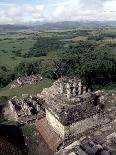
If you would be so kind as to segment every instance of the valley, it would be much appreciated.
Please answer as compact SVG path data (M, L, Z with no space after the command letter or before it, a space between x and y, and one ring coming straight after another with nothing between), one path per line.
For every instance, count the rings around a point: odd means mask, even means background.
M96 27L88 28L72 28L64 29L66 28L46 29L38 30L34 28L16 30L5 30L4 32L0 31L0 126L20 129L23 134L22 136L24 150L17 145L15 146L12 142L12 134L10 140L6 139L6 135L0 138L0 145L4 146L2 153L5 152L5 145L8 145L7 153L14 151L14 154L45 155L52 154L56 152L60 155L64 152L67 154L71 152L73 147L77 151L81 149L80 143L88 143L89 135L93 145L99 150L97 144L92 141L99 141L101 150L107 151L106 147L111 150L114 145L112 141L107 141L107 137L109 136L113 137L115 142L115 119L116 100L115 96L116 86L116 28L112 27L106 27L100 28ZM78 139L80 141L76 141L77 146L70 146L70 143ZM111 131L108 127L106 127L113 123ZM104 137L103 141L101 137ZM96 136L99 132L100 134Z

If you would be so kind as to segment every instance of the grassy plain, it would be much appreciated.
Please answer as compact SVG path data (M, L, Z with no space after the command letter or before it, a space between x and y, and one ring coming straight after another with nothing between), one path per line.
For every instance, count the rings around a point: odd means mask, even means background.
M116 34L116 28L107 28L105 29L82 29L84 30L78 29L73 29L63 30L65 29L59 30L60 29L42 31L42 32L32 30L28 30L12 31L0 32L0 66L7 66L10 70L14 69L20 62L25 61L30 61L28 62L35 60L44 59L46 60L56 56L56 51L52 51L47 54L47 56L43 57L33 57L25 58L17 55L18 50L22 55L23 55L29 51L33 46L37 39L37 38L46 37L52 38L53 37L57 37L59 40L64 42L64 47L66 47L73 43L75 44L77 42L81 40L87 40L91 35L93 36L97 36L101 34ZM35 94L39 93L43 88L48 87L52 84L53 81L48 79L44 79L43 82L39 83L36 85L27 85L20 88L15 89L11 90L9 89L10 85L9 85L6 87L0 89L0 96L13 96L15 95L20 96L22 93ZM116 37L112 38L113 37L107 38L107 37L100 40L98 41L102 44L110 42L116 43ZM116 46L115 46L112 51L112 53L115 57L116 55ZM115 87L113 87L109 87L105 89L111 89Z
M32 30L26 30L14 31L7 32L9 31L4 32L0 32L0 65L6 66L10 68L14 68L16 66L22 61L28 61L41 59L39 58L32 57L30 58L26 58L18 56L17 55L16 53L19 52L23 55L29 51L33 46L37 39L37 38L46 37L51 37L49 38L56 37L60 39L58 40L65 41L65 42L66 45L71 43L80 41L81 40L86 40L91 35L96 35L104 33L107 34L116 34L116 29L107 29L95 30L97 29L89 30L72 29L64 30L65 29L60 30L54 29L56 30L47 30L40 32ZM111 42L116 43L116 38L113 38L109 37L111 38L105 38L101 41ZM50 54L49 52L48 57L50 57L50 55L54 55L53 52L53 51L50 52L53 54Z

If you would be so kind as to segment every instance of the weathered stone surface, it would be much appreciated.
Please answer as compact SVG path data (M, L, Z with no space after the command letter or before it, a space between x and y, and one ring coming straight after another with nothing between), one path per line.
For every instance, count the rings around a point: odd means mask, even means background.
M109 115L109 112L111 112L115 103L115 93L111 94L106 93L102 91L92 92L87 90L86 86L82 86L81 80L65 78L57 81L49 88L48 89L44 89L40 96L45 99L46 105L46 118L48 122L60 136L66 140L76 137L77 137L77 135L81 134L87 131L96 127L102 126L105 124L110 122L113 117L113 116Z
M46 104L46 109L52 113L53 115L56 114L58 118L58 119L62 124L67 125L75 122L86 118L96 114L100 112L100 107L98 104L98 107L94 105L95 99L95 95L91 93L88 93L71 98L67 98L65 94L61 94L57 92L56 94L51 93L51 89L53 88L50 88L43 97L45 98Z
M18 119L18 117L15 109L11 101L8 101L8 104L4 107L3 112L4 118L7 120L13 121L17 121Z
M106 155L111 155L111 152L108 150L104 148L100 145L95 144L97 143L92 142L88 142L80 144L78 141L76 141L70 145L69 146L64 148L65 149L62 149L58 152L53 155L78 155L76 154L81 155L103 155L101 154Z
M24 94L23 93L22 98L18 99L17 97L13 97L10 101L11 105L14 109L18 117L18 119L17 117L18 121L23 122L32 122L30 121L35 120L41 117L45 116L44 110L45 111L43 103L44 105L45 101L41 98L36 96L31 95L30 97L28 94Z
M29 75L31 76L20 77L13 82L10 88L10 89L14 89L14 88L23 86L24 85L29 84L31 84L29 85L34 84L44 79L43 78L41 75Z

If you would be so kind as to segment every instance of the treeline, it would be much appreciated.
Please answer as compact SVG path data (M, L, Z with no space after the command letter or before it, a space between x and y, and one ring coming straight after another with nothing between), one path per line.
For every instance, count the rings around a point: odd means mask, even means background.
M35 74L37 73L49 78L53 78L56 79L63 75L64 76L76 76L81 78L85 84L90 86L95 85L105 85L109 83L115 83L116 81L116 56L115 56L111 54L113 49L114 48L108 45L101 45L101 44L94 41L81 41L79 42L71 45L67 48L64 51L63 49L59 52L58 52L57 56L52 58L46 59L42 59L37 61L31 62L23 62L18 65L14 70L14 73L9 76L9 80L7 79L8 77L8 73L7 76L6 84L11 80L16 77L21 76ZM3 85L4 84L0 85L3 86Z
M110 52L114 49L108 45L102 45L93 41L80 41L79 43L70 45L69 48L58 53L57 57L50 59L44 60L40 60L36 62L30 63L23 63L19 64L19 65L16 70L17 70L18 74L23 75L27 74L28 75L38 73L43 75L46 77L51 78L55 78L59 77L63 75L70 76L79 76L87 85L91 85L95 84L100 85L104 85L110 83L116 82L116 57L114 57Z
M0 66L0 87L3 87L9 84L11 81L15 79L15 73L9 70L4 66Z
M111 51L114 49L109 46L110 45L102 45L93 41L86 41L84 42L82 41L77 44L72 46L70 46L68 50L63 52L62 57L60 56L61 67L63 63L62 72L62 74L64 74L68 76L74 76L72 75L78 76L88 85L95 85L93 84L100 85L104 85L110 83L116 82L116 57L113 55L111 55Z
M35 57L46 56L47 54L48 53L52 51L56 51L61 49L63 46L63 42L58 39L59 38L53 37L41 37L40 39L39 37L33 47L29 50L29 52L25 54L25 57L30 57L34 56Z

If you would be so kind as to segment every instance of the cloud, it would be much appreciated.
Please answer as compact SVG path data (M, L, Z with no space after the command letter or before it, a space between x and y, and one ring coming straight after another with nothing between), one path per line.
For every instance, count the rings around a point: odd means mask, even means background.
M0 24L19 24L30 21L30 20L35 21L41 21L43 20L44 12L44 5L37 5L33 6L31 5L13 6L12 5L6 8L1 8L0 11Z
M116 1L114 0L75 0L68 0L70 1L64 0L63 2L59 3L58 4L56 8L53 11L50 16L49 20L52 21L59 21L80 20L116 20L116 12L114 11L116 7Z
M60 1L54 0L49 0L49 4L48 1L48 0L46 1L48 2L43 1L43 4L34 4L23 4L20 6L17 5L19 4L15 4L9 3L11 4L4 3L0 3L0 24L17 24L32 21L47 21L51 22L64 21L68 21L73 20L71 21L82 20L116 20L116 0L58 0Z
M15 6L17 4L11 3L0 3L0 6Z

